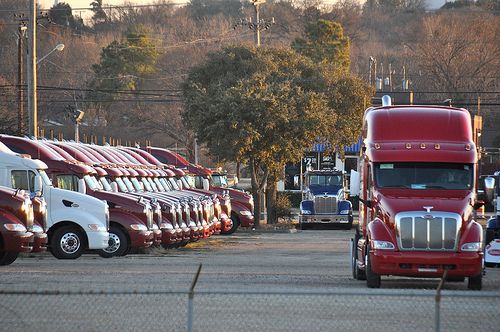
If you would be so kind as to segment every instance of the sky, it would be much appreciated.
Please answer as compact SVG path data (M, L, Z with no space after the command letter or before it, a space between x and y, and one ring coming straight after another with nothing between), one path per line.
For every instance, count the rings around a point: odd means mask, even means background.
M58 2L65 2L69 4L73 8L89 8L92 0L61 0ZM38 0L38 4L45 9L47 9L53 6L55 0ZM155 0L128 0L127 3L138 4L148 4L156 2ZM104 0L103 3L105 5L119 5L124 3L124 0ZM176 2L185 3L190 1L188 0L174 0L171 2ZM323 2L328 3L332 3L336 0L324 0Z

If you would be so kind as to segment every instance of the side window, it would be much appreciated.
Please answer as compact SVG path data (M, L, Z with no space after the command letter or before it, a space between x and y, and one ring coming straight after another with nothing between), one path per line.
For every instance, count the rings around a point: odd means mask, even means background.
M31 193L35 192L35 180L36 174L32 171L28 171L29 189Z
M77 177L73 175L58 175L57 178L57 187L63 189L74 191L78 191L78 177Z
M13 170L11 173L11 180L12 188L16 189L29 190L30 190L30 185L28 177L27 171L23 170Z

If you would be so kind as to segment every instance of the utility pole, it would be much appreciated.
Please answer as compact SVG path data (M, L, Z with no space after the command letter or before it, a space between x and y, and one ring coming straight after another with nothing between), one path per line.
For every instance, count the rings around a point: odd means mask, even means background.
M30 0L29 27L29 32L28 36L29 40L29 51L28 74L28 101L29 123L29 134L37 139L38 133L37 108L37 88L36 84L37 80L36 63L36 28L37 24L36 7L36 0Z
M255 39L255 43L257 47L260 47L260 11L260 5L265 3L265 0L252 0L253 4L255 8L255 22L256 26L254 32Z
M250 0L254 6L255 10L255 14L254 19L250 18L240 19L241 20L232 27L235 29L240 26L247 26L249 29L254 30L254 39L256 47L260 47L261 44L260 39L260 31L269 29L275 22L274 17L270 20L260 19L260 5L264 4L267 0Z
M18 105L18 135L21 136L25 134L24 123L24 75L23 71L24 63L23 59L24 45L25 33L27 29L26 22L21 19L21 21L18 28L19 32L18 39Z

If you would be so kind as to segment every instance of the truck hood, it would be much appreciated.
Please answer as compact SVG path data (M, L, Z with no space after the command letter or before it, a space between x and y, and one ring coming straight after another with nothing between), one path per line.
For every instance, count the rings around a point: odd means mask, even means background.
M430 213L439 211L456 213L462 216L467 221L473 212L471 202L474 198L472 192L463 190L453 190L443 191L431 190L424 192L417 190L407 190L404 195L395 191L389 190L381 192L378 192L376 196L381 211L393 220L395 215L400 212L413 211L418 211L427 212L426 207L430 207Z
M327 186L317 185L311 185L309 188L310 193L311 193L316 196L319 195L337 195L339 190L343 187L340 185Z

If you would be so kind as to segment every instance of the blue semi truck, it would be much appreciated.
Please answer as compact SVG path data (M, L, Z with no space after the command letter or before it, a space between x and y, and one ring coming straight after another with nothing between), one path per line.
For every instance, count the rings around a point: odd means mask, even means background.
M500 182L500 172L495 172L494 176L488 176L485 180L485 189L487 200L493 203L495 207L496 215L489 219L487 223L485 241L485 252L484 259L486 267L493 267L495 266L500 267Z
M351 202L347 200L346 183L345 172L335 169L329 170L309 170L304 173L304 184L302 188L302 200L300 204L299 225L300 229L304 229L309 226L322 224L323 225L341 225L349 229L352 227L353 219Z

